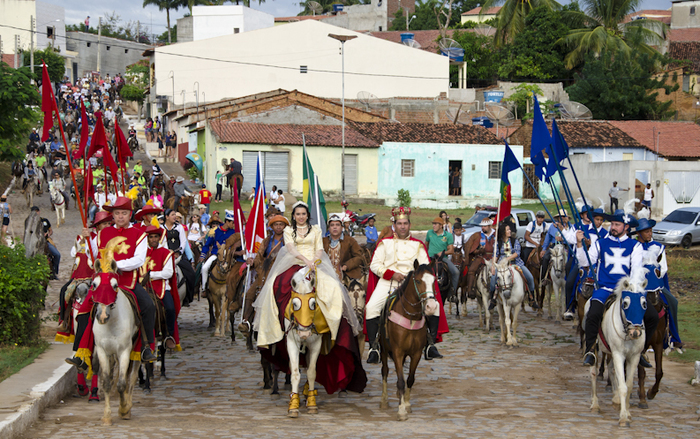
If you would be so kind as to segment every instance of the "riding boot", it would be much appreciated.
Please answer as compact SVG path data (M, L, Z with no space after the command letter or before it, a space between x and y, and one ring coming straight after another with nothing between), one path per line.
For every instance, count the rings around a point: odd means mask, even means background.
M477 297L474 293L474 286L476 279L476 275L470 271L469 272L467 276L467 287L466 289L467 297L472 298Z
M424 356L426 360L432 360L435 358L444 358L438 351L435 345L436 340L438 331L439 323L439 316L427 316L426 319L428 329L427 334L427 344L424 352Z
M604 304L597 300L591 300L589 310L586 317L585 326L585 342L586 342L583 366L591 366L595 365L596 357L593 351L593 347L598 337L601 322L603 317L604 309Z
M497 305L497 301L495 296L494 291L490 291L489 296L489 305L488 309L489 311L493 310L496 306Z
M76 317L77 327L75 335L74 342L73 350L77 352L80 345L80 342L87 326L88 326L90 316L88 312L83 314L80 314ZM69 364L75 365L79 371L83 371L88 369L87 365L83 359L75 356L64 359Z
M367 362L369 364L378 364L380 359L379 356L379 344L377 338L379 328L380 316L375 318L366 320L367 333L370 346Z

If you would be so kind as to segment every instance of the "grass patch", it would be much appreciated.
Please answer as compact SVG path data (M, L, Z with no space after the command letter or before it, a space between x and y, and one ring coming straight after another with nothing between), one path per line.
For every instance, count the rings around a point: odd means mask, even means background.
M684 353L681 355L676 352L669 355L670 358L676 361L688 363L693 363L700 359L700 326L697 324L700 319L700 304L696 303L690 303L684 300L679 303L678 318L679 332L684 345Z
M699 261L698 261L700 254L694 249L689 251L681 248L667 249L667 261L669 269L669 279L693 282L700 282L700 270L697 269Z
M33 362L36 357L42 353L50 346L46 341L41 341L36 344L31 346L0 346L0 383L7 378Z

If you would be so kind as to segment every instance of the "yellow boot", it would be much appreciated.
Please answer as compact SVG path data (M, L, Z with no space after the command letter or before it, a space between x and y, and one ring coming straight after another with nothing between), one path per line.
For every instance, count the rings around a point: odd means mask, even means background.
M309 414L316 414L318 413L318 409L316 401L316 397L318 392L315 388L314 390L308 390L307 395L306 405Z
M300 404L299 395L298 393L291 393L290 396L290 400L288 410L288 417L293 418L297 418L299 415L299 408Z

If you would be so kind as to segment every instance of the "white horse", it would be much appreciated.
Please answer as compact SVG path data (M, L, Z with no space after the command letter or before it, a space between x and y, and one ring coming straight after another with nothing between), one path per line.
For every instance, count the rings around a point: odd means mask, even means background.
M643 319L647 307L646 294L646 280L639 283L634 283L628 278L622 278L614 291L615 301L605 312L601 324L601 329L607 344L598 337L598 357L602 353L612 356L613 367L609 368L614 389L613 404L620 406L619 427L630 427L631 417L629 411L631 393L633 389L634 373L637 369L644 346L645 338L645 331ZM592 388L592 398L591 411L596 412L600 411L597 394L596 381L598 366L598 358L596 358L596 363L590 369ZM589 301L586 305L586 312L590 305Z
M319 413L316 401L317 390L315 390L316 365L322 346L322 334L317 333L314 329L314 314L318 307L315 288L316 284L315 272L301 269L291 279L292 293L289 306L285 314L286 343L290 362L292 391L288 411L288 416L296 419L299 415L299 396L298 389L301 377L300 372L299 359L304 347L306 348L307 378L309 386L306 403L309 415Z
M125 294L131 294L119 288L115 274L101 272L100 259L95 264L96 275L93 280L92 287L94 291L93 297L96 305L95 320L93 328L95 343L95 351L99 364L99 387L103 389L105 398L105 407L102 420L105 425L112 425L111 415L110 396L115 380L120 399L119 412L122 419L131 419L131 414L133 390L140 365L140 361L131 359L134 337L139 333L135 314L131 304ZM112 303L99 303L100 296L111 296L114 300L104 300ZM98 294L100 290L106 292L102 294ZM116 263L111 267L116 269Z
M57 227L60 227L61 224L65 224L66 201L62 193L57 189L53 187L50 187L50 194L51 200L54 205L56 213L57 219Z
M487 261L485 265L481 270L476 279L476 283L475 287L477 292L476 300L479 312L479 326L484 328L487 334L489 333L492 326L491 315L491 311L489 310L490 294L489 288L490 282L490 267L491 261Z
M516 335L518 314L525 295L524 282L522 276L513 265L509 265L508 261L504 260L495 265L496 271L496 288L499 318L501 333L500 341L508 346L517 346L518 344ZM491 261L489 269L494 265Z
M550 251L551 258L550 261L550 267L548 267L551 283L547 285L546 293L548 305L549 318L552 319L552 295L555 295L556 319L557 321L561 320L563 312L566 308L566 295L565 291L566 279L566 266L567 250L565 244L557 243Z

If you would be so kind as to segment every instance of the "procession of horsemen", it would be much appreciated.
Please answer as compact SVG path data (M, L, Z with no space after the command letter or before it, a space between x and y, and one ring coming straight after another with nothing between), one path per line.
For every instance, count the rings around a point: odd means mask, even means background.
M479 325L487 332L493 328L492 311L498 312L501 344L517 347L518 315L526 307L543 316L546 298L550 318L578 321L584 365L591 369L592 409L598 409L596 382L599 368L607 366L615 388L614 402L620 405L620 426L630 426L629 404L634 372L639 371L640 405L658 393L664 350L682 348L677 325L677 302L669 289L665 246L652 240L654 221L623 209L608 213L585 204L571 207L574 223L562 207L547 221L541 210L527 227L522 244L517 238L514 217L491 208L478 225L481 230L464 239L461 222L449 223L446 212L435 218L423 242L411 232L411 208L401 206L391 210L391 224L378 233L370 221L366 244L360 245L344 226L345 213L328 215L327 220L314 217L307 203L295 202L288 213L273 206L264 209L264 238L251 253L246 244L250 224L240 220L240 162L231 162L233 210L209 213L201 194L190 190L182 176L168 182L155 159L148 176L139 160L130 173L127 166L130 153L118 123L97 112L93 130L82 112L82 136L67 152L59 147L50 153L66 156L68 169L59 169L63 162L53 162L52 206L58 213L71 199L63 179L69 176L84 226L71 249L72 275L60 292L58 340L73 344L74 355L65 361L77 368L77 393L94 402L104 398L104 424L111 424L110 393L117 388L120 418L130 419L136 380L149 392L157 361L165 377L167 356L173 351L192 348L178 326L179 312L197 297L209 301L209 325L217 336L242 334L249 350L260 353L265 390L278 391L278 376L283 373L291 386L287 416L318 413L319 386L328 394L365 391L368 381L366 370L381 362L382 388L381 408L388 408L389 359L397 375L398 420L406 420L411 412L413 385L422 379L417 372L420 361L440 361L439 343L448 331L447 311L465 312L469 300L475 300L479 311ZM23 190L33 193L40 172L32 168L43 149L31 149L22 168ZM644 390L645 369L652 367L645 355L650 346L654 352L657 381L647 394ZM37 207L24 224L39 223ZM303 385L301 367L306 371Z

